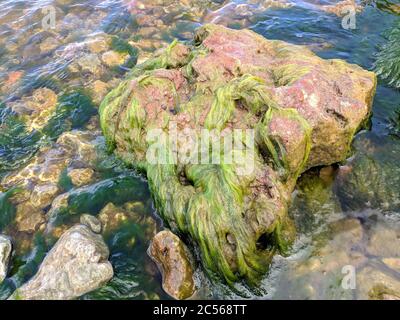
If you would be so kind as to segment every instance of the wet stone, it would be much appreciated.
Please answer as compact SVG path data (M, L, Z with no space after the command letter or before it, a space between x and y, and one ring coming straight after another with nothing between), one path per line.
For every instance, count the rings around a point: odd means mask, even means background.
M36 208L43 209L51 204L53 200L59 192L59 188L54 184L45 184L43 185L36 185L33 190L32 192L30 202L31 200L32 205L36 207Z
M128 54L120 53L113 51L108 51L104 53L103 53L101 57L102 60L104 64L110 67L121 65L126 61L129 55Z
M35 207L28 202L24 202L16 207L16 218L15 218L18 231L23 232L33 233L39 230L41 226L45 223L45 216L44 211Z
M163 276L163 288L169 295L176 299L186 299L192 296L195 291L195 286L193 278L193 270L190 253L182 241L178 237L168 230L165 230L158 233L153 239L149 249L149 254L151 257L158 265Z
M88 214L82 214L80 218L80 223L89 227L93 232L97 233L101 233L102 227L101 223L95 216Z
M93 181L94 175L94 170L90 168L83 168L81 169L73 169L68 172L68 176L70 177L72 182L75 186L80 187L88 184Z
M7 236L0 234L0 284L6 278L7 274L9 261L11 256L12 246L11 241Z
M74 299L84 294L94 290L100 287L109 281L113 276L113 269L111 265L108 261L109 251L101 236L94 233L86 226L82 225L76 225L64 233L47 255L41 265L38 271L34 277L15 291L9 299L38 300L65 300Z

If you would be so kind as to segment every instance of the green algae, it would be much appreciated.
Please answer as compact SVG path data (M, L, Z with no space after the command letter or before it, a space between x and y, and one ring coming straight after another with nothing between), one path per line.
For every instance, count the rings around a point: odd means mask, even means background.
M15 216L16 210L15 206L10 202L10 198L14 195L20 191L20 189L15 187L5 192L0 192L0 232L5 228L13 221Z
M127 9L121 8L122 9L111 13L103 20L101 28L105 33L114 35L129 31L129 30L133 30L137 28L137 23L133 15L131 15Z
M390 134L396 137L400 138L400 109L394 111L392 116L389 119L389 128Z
M192 65L194 59L210 54L201 43L212 26L206 26L198 32L192 47L188 48L186 55L182 55L182 44L175 41L161 54L134 68L123 82L106 96L99 109L101 126L110 151L114 151L126 163L134 166L146 174L156 208L168 227L196 248L206 270L212 278L221 277L230 285L243 278L251 285L256 285L267 270L275 252L287 255L295 233L294 224L287 214L289 195L299 176L306 168L311 149L311 125L294 109L280 107L274 100L264 80L251 74L244 74L227 81L217 72L213 75L209 85L196 83ZM224 151L218 150L219 164L214 163L213 153L201 151L202 163L176 163L176 151L169 143L171 133L167 129L173 121L176 114L187 113L195 121L199 121L203 105L210 100L210 107L201 126L214 133L220 146L225 143L219 134L231 126L233 119L238 117L238 113L246 115L239 117L241 127L256 129L256 153L250 153L251 146L242 135L239 139L240 148L231 151L254 164L254 172L240 175L240 163L226 162ZM155 90L161 92L169 92L174 110L160 110L155 119L150 117L141 102L140 91ZM160 69L168 70L177 68L183 71L191 92L189 101L182 101L173 81L156 73ZM305 67L298 70L289 64L275 69L273 76L275 84L284 86L292 83L310 71ZM146 132L159 127L158 155L163 155L163 163L152 163L146 160L145 155L153 141L146 140ZM273 129L276 121L289 124L296 132L289 144L284 137L285 132ZM268 189L253 191L253 182L268 174ZM288 53L282 44L276 41L281 59ZM267 215L271 221L265 225L261 222ZM308 52L298 54L309 55L313 53Z
M72 179L69 177L67 168L63 170L61 174L58 182L58 186L64 191L68 191L72 189L74 186L72 182Z
M64 94L59 97L55 112L46 125L42 130L42 133L46 136L55 139L64 132L82 127L83 125L87 123L91 116L96 115L96 108L89 96L79 91L76 91Z
M400 88L400 24L397 24L390 29L387 33L387 43L383 45L383 46L377 56L374 68L375 72L379 75L381 79L385 80L389 85L396 88Z
M106 204L111 202L117 205L130 201L139 200L148 197L148 191L145 187L143 182L137 177L133 175L122 174L112 178L106 179L88 186L75 189L72 189L68 194L67 206L61 206L52 211L49 217L50 223L54 226L58 226L67 223L77 215L85 213L96 215Z
M202 259L210 275L221 274L226 282L232 284L240 278L245 278L254 285L267 268L276 248L283 253L288 251L288 245L293 238L293 229L283 213L276 212L279 218L269 229L254 235L248 226L236 222L241 219L245 198L249 196L249 184L252 178L238 179L237 174L237 166L226 163L218 164L186 165L184 169L169 164L153 165L140 162L140 155L127 161L139 166L144 166L156 206L166 223L179 234L189 233L193 241L200 247ZM129 151L137 155L143 152L147 147L143 137L150 124L146 120L128 80L123 82L106 97L100 107L101 126L111 150L115 149L115 138L119 131L129 132ZM236 101L241 101L251 114L260 115L270 109L279 110L272 100L261 79L250 75L244 75L217 90L213 103L205 121L205 128L212 130L221 131L229 121L236 107ZM150 70L162 67L166 68L176 65L171 59L172 51L177 44L175 41L164 53L131 72L127 79L139 76L137 82L142 86L171 87L171 81L151 76ZM306 137L302 165L304 166L310 148L309 135L310 129L294 110L281 111L280 115L297 121L304 130ZM248 241L253 238L260 240L265 233L273 233L271 239L276 245L264 250L257 249L257 241ZM256 214L262 214L262 209L274 210L274 206L264 204L261 208L252 207ZM162 151L170 160L174 156L166 144ZM300 167L290 174L294 180L304 168ZM190 184L182 185L178 176L184 176ZM196 52L187 61L187 66L197 56ZM233 244L227 243L227 238L234 237ZM261 166L262 160L256 156L255 161ZM124 117L121 116L126 105L128 110ZM183 104L181 110L193 107ZM204 49L199 48L199 54L204 54ZM164 124L170 122L167 114ZM278 153L271 145L269 150ZM285 152L281 146L279 153ZM285 163L284 157L279 164Z
M37 132L28 132L25 124L11 109L6 107L5 104L0 104L0 175L4 172L13 169L36 152L38 148L37 144L40 139L40 134Z

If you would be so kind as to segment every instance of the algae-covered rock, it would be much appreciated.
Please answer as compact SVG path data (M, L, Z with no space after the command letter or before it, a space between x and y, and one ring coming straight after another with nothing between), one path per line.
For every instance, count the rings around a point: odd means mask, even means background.
M39 300L62 300L73 299L100 287L109 281L113 275L113 269L111 265L108 261L109 251L101 236L94 233L86 226L82 225L76 225L64 233L48 254L42 263L39 270L35 276L25 284L14 292L10 299Z
M206 25L198 30L191 46L174 42L161 54L134 68L125 81L107 95L100 107L101 125L109 146L123 159L146 173L157 209L172 231L187 235L200 249L202 260L207 269L221 275L229 284L243 277L254 284L267 269L271 258L276 250L285 253L294 235L293 224L287 215L288 204L298 176L310 167L331 164L345 159L354 135L368 117L376 85L376 78L374 74L340 60L322 60L306 48L279 41L270 41L248 30L237 31L214 25ZM234 137L233 144L229 149L229 137ZM209 133L209 139L204 138L204 132Z
M176 299L184 299L188 298L194 294L195 288L193 277L193 269L190 255L184 243L174 234L167 230L165 230L158 233L153 239L149 249L149 254L159 266L163 276L163 288L168 294Z

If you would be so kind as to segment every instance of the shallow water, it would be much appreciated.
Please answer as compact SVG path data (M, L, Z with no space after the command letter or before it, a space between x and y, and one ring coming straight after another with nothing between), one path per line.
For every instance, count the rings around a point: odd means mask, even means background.
M81 299L168 299L161 287L161 276L146 253L151 236L163 227L153 207L146 181L106 152L103 139L98 132L97 108L105 92L116 85L129 68L142 61L174 39L189 40L194 29L206 22L216 22L235 28L247 27L270 39L277 39L308 46L322 58L340 58L372 70L377 52L386 41L385 33L400 20L388 1L380 1L378 6L367 6L356 15L356 30L342 29L340 17L323 11L321 5L334 4L338 1L292 1L292 7L283 8L280 1L272 8L263 7L264 1L209 1L209 7L202 1L136 1L85 1L51 0L47 1L0 1L0 176L3 180L0 189L0 232L9 234L16 244L8 278L0 285L0 298L4 299L35 273L44 256L62 231L77 222L82 213L97 215L112 201L124 218L103 234L111 252L110 258L116 276L106 286L86 295ZM289 257L276 256L269 272L258 290L240 289L241 297L271 298L328 299L332 298L355 299L368 298L368 293L379 276L395 288L400 288L400 269L384 259L399 259L400 219L399 193L390 194L384 190L399 190L400 184L398 164L400 143L393 121L400 106L400 92L380 81L374 103L370 130L357 135L352 157L347 164L361 173L346 179L346 170L339 166L312 170L302 176L294 193L290 214L295 220L299 232ZM34 186L39 172L51 175L50 165L63 169L57 179L57 196L68 193L69 203L67 208L55 208L49 204L42 209L49 222L47 228L39 227L35 230L24 230L17 210L9 201L17 181L29 179ZM60 137L72 130L88 131L94 133L95 159L90 162L81 149L54 155L52 151L60 149ZM196 298L236 298L237 293L219 283L210 284L198 267L198 280L201 287ZM35 91L41 88L52 90L40 93L48 100L55 96L54 113L35 118L29 110L29 101L35 101ZM72 183L66 171L89 166L95 173L88 186L78 187ZM342 268L349 265L355 267L357 274L357 289L345 289L342 285ZM384 195L372 195L355 191L354 186L369 186L369 179L379 182ZM43 28L43 21L54 8L55 12L55 28ZM14 179L8 177L18 174L33 161L38 167ZM385 181L378 181L383 171L388 172ZM121 55L105 54L113 50Z

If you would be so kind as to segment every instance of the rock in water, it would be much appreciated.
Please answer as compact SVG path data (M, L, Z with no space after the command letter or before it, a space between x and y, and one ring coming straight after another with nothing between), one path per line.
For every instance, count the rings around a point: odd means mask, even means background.
M126 80L106 96L100 107L101 125L109 146L126 162L134 165L146 173L157 209L173 232L189 236L198 246L206 268L221 275L229 284L243 277L250 283L255 284L265 272L276 249L285 254L294 236L294 226L287 214L289 200L299 175L312 166L328 165L345 159L353 136L369 116L376 87L376 74L340 60L323 60L306 48L279 41L270 41L249 30L232 30L218 25L207 25L197 30L192 47L174 41L164 52L133 69Z
M107 260L109 255L109 251L101 236L93 233L87 226L81 225L76 225L64 233L48 254L41 265L36 275L28 282L14 292L10 299L43 300L62 300L73 299L100 287L109 281L113 276L113 269L111 264Z
M6 278L7 274L8 265L12 249L12 245L10 239L4 235L0 235L0 283Z
M400 146L397 140L390 137L384 138L369 132L358 136L353 146L357 153L342 166L339 168L335 183L335 190L338 195L344 210L361 212L368 208L397 212L400 208L400 170L398 164L400 153Z
M157 263L163 276L163 289L171 296L176 299L186 299L193 295L195 290L195 286L193 278L193 270L190 258L189 253L183 242L174 234L167 230L165 230L158 233L153 239L149 249L149 254L153 260Z
M88 214L82 214L80 218L80 223L87 226L88 227L94 232L97 233L101 233L102 228L102 224L101 223L95 216Z

